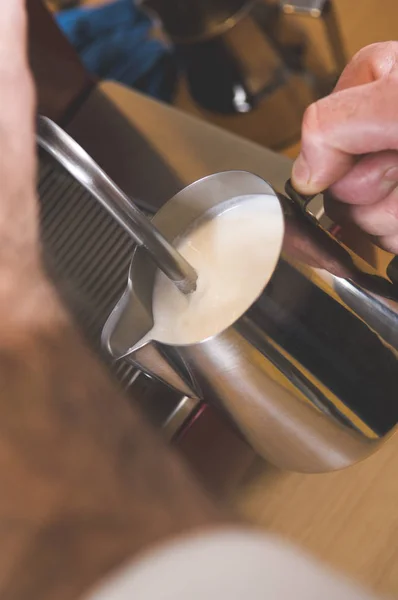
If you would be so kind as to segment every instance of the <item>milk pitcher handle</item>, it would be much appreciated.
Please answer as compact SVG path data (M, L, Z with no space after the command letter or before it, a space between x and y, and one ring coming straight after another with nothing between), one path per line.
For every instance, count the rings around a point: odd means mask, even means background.
M316 219L307 211L309 205L316 195L303 195L295 190L290 179L285 183L285 192L288 197L302 212L309 221L315 222L319 228L320 226ZM364 286L375 293L379 293L388 297L390 294L386 289L386 279L373 275L364 272L362 275ZM394 256L391 260L386 270L387 276L395 288L393 296L395 300L398 296L398 256ZM333 240L343 248L345 248L336 237L329 235L333 238Z

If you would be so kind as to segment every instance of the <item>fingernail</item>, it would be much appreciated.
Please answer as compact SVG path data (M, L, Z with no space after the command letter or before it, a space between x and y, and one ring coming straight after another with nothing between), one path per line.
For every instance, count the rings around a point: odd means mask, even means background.
M385 172L384 177L385 180L394 182L398 182L398 166L395 166L390 168Z
M294 163L292 171L292 175L293 181L297 186L297 184L308 185L310 182L311 176L311 172L308 164L306 160L302 154L300 154Z

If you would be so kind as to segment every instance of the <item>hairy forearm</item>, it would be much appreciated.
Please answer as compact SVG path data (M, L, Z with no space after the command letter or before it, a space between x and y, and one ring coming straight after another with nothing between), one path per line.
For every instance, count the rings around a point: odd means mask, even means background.
M0 408L0 471L2 486L0 497L0 556L7 557L0 567L0 597L6 600L23 600L30 598L68 600L77 597L107 571L152 543L195 527L221 523L224 518L196 484L176 457L162 443L142 419L130 406L86 347L71 324L50 285L38 276L34 290L8 321L13 325L0 325L0 378L2 389Z
M187 471L130 406L83 343L41 270L35 180L34 132L36 111L32 81L27 67L26 44L26 17L24 0L0 1L0 153L0 436L0 599L5 600L75 600L110 569L153 543L191 528L222 522L224 518L191 479Z

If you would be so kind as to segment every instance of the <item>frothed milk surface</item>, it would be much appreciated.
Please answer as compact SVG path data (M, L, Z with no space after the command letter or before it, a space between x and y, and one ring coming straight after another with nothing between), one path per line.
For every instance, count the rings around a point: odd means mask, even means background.
M153 299L154 327L139 345L147 338L174 345L190 344L204 340L220 332L229 326L245 312L260 294L272 274L279 256L283 235L283 218L279 202L273 195L245 196L221 214L202 220L183 237L176 246L180 252L198 272L197 291L187 296L183 295L163 273L157 272L154 288Z

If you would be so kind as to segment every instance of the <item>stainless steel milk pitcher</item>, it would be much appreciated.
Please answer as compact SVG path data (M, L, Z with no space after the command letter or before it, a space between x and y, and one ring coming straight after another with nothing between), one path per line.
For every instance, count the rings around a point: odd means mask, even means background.
M155 268L141 248L136 250L132 260L127 288L108 320L103 331L103 342L114 358L126 360L185 395L199 398L224 410L242 434L259 454L279 467L304 472L321 472L345 467L371 454L392 433L398 420L398 286L387 276L380 276L328 233L305 210L305 200L289 189L290 196L277 194L270 185L257 176L246 172L232 171L209 176L187 187L171 199L154 217L155 225L171 242L207 211L221 210L231 199L252 195L271 194L278 200L283 211L285 227L281 254L271 278L261 295L233 325L211 338L197 344L176 347L152 341L139 348L136 344L148 331L143 331L141 314L151 312Z

